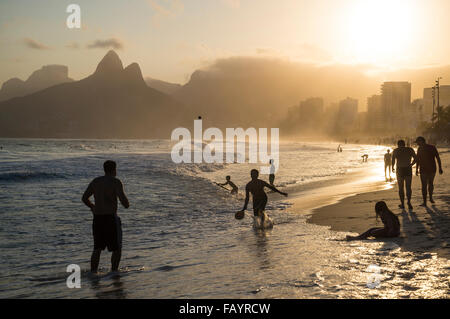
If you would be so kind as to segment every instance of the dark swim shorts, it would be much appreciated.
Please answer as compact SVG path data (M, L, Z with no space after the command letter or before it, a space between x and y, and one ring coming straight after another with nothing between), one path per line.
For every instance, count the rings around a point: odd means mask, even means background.
M412 177L412 167L398 167L397 170L397 175L402 178L408 177Z
M97 250L103 250L107 247L109 252L116 251L122 248L122 231L121 222L120 218L116 215L110 214L112 215L94 215L93 225L94 249Z
M267 196L262 196L264 197L257 198L253 198L253 206L254 216L258 216L259 211L264 211L268 200Z

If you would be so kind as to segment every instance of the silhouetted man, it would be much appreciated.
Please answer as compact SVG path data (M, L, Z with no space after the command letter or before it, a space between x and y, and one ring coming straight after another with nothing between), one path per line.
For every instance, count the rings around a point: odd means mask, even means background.
M385 174L386 182L388 179L386 171L388 168L389 176L389 180L391 180L391 176L392 162L392 156L389 149L388 149L386 154L384 156L385 170Z
M418 176L420 170L420 174L421 184L422 190L423 202L420 206L427 207L427 191L428 189L429 198L431 203L434 203L433 195L434 187L434 180L436 173L437 168L436 165L436 159L439 166L439 173L443 175L442 165L440 157L438 152L435 146L426 143L425 137L419 137L415 140L419 147L417 152L417 156L416 175Z
M404 209L404 199L405 197L404 188L406 185L406 193L408 202L408 208L412 209L413 207L411 203L412 189L411 190L412 176L412 167L416 162L417 160L415 152L412 148L405 146L405 140L399 140L397 144L398 144L398 148L393 151L392 158L392 172L396 172L397 176L397 180L399 191L399 195L401 203L399 206L400 208ZM412 158L414 160L411 162ZM394 165L397 163L397 166Z
M275 187L262 180L258 179L259 173L257 169L251 169L251 176L252 180L246 185L246 194L245 203L242 211L245 211L247 208L249 200L249 194L252 194L254 216L261 216L263 224L264 222L264 215L263 213L265 209L268 199L263 187L267 187L273 191L281 194L288 197L288 194L280 191Z
M218 185L223 186L230 185L232 187L231 194L233 195L238 193L238 187L231 181L231 177L230 176L226 176L226 183L220 184L222 183L218 183Z
M107 247L112 254L111 259L112 271L118 271L121 256L122 242L122 236L121 221L117 214L117 197L125 208L129 208L129 202L124 192L122 182L116 178L116 162L108 160L103 164L105 175L94 179L90 184L83 195L82 200L91 210L93 214L93 225L94 249L91 258L91 273L97 273L101 252ZM95 205L88 199L94 194Z
M275 170L274 161L272 158L269 162L270 166L271 164L270 168L269 181L270 185L274 185L275 174Z

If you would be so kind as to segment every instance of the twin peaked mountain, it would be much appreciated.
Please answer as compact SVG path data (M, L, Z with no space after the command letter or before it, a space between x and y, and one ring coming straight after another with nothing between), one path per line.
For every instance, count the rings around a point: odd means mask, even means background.
M0 137L48 137L71 138L169 138L172 130L177 127L191 125L193 116L185 107L171 97L147 86L143 78L139 65L134 63L124 68L120 59L114 51L109 51L98 65L96 71L91 75L79 81L67 81L27 95L0 102Z

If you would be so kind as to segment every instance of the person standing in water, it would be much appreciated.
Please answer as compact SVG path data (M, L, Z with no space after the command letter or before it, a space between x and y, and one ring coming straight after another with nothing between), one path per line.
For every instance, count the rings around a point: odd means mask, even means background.
M400 223L398 217L389 209L384 201L376 202L375 208L376 218L380 217L384 225L383 229L380 227L372 228L362 234L358 236L348 236L345 238L349 241L354 240L361 240L366 239L370 237L381 238L387 238L398 237L400 234Z
M404 188L406 185L406 192L408 208L413 209L411 202L412 191L411 187L412 181L412 166L416 163L417 159L415 151L411 148L405 146L405 140L399 140L397 144L399 146L393 151L392 158L392 172L396 172L399 191L399 195L401 203L399 206L402 210L405 208L404 203L405 195ZM397 163L397 166L394 165Z
M108 160L103 164L105 175L94 179L89 185L83 195L82 200L84 204L90 208L93 214L93 225L92 225L94 241L94 249L91 258L91 273L97 273L101 252L107 247L112 254L111 259L112 271L118 271L121 256L122 242L122 236L121 221L117 214L117 197L125 208L129 208L129 202L124 192L122 182L116 178L116 162ZM94 196L95 204L88 199L93 195Z
M238 187L231 181L231 177L230 176L226 176L226 182L222 184L223 183L216 183L220 186L224 186L229 185L232 187L231 194L233 195L238 193Z
M246 192L245 203L242 212L246 210L249 202L249 194L252 194L254 216L261 216L262 222L264 224L264 215L263 213L265 209L268 200L267 195L264 190L265 186L266 187L285 196L288 196L288 194L280 191L275 187L262 180L258 179L259 171L255 169L251 169L251 176L252 180L246 185Z
M365 154L361 156L362 158L363 163L368 162L368 159L369 155L367 154Z
M388 180L387 174L386 171L387 169L389 173L389 178L390 182L392 180L391 176L392 164L392 156L390 152L390 149L388 149L386 154L384 155L385 173L385 177L387 182Z
M416 140L416 142L419 146L417 153L416 175L419 176L419 172L420 170L420 175L422 190L423 202L420 206L427 207L427 190L428 192L430 201L433 205L435 203L433 198L434 184L434 180L436 173L437 169L436 164L436 159L439 166L439 174L443 174L442 165L440 157L438 152L435 146L426 143L425 138L420 136Z
M270 185L274 186L275 174L275 170L274 161L272 158L269 162L270 166L271 164L270 168L269 181Z

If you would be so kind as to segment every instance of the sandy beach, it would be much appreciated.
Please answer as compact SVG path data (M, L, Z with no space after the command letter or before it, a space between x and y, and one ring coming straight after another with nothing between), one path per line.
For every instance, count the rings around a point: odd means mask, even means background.
M449 244L450 232L450 196L449 192L450 186L450 152L446 149L441 151L444 174L435 176L435 192L434 196L436 203L426 208L418 206L422 203L420 177L414 176L412 184L413 192L412 202L414 209L409 211L403 211L399 208L398 189L396 183L391 184L394 188L367 192L355 186L354 192L358 194L343 198L336 203L314 209L308 220L309 223L330 226L332 230L356 233L360 233L372 227L382 227L382 222L375 219L374 206L377 201L385 200L388 206L399 218L401 225L401 237L394 239L389 239L397 244L404 250L418 252L435 252L439 257L450 258ZM299 199L294 200L293 210L301 211L305 208ZM375 190L383 186L379 183L372 183Z

